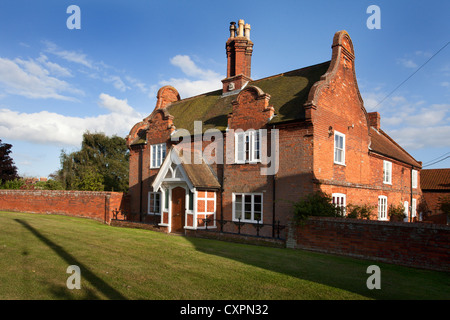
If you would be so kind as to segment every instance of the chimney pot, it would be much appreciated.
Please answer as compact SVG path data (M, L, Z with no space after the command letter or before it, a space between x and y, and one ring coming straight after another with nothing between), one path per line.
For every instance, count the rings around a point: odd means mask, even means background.
M242 19L241 18L238 22L239 29L238 30L238 36L244 36L244 20Z
M236 22L230 22L230 38L234 38L236 35Z
M249 41L250 39L250 31L251 29L250 24L246 23L248 24L245 24L244 31L244 35Z

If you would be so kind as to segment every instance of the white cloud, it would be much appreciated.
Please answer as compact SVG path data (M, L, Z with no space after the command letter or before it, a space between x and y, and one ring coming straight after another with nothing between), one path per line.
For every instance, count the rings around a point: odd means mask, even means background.
M127 99L121 100L107 94L103 93L98 97L100 98L99 105L109 110L114 113L121 113L130 115L131 114L135 113L134 109L130 106L129 107Z
M398 143L404 148L408 150L417 150L426 147L434 147L445 148L450 147L450 139L447 137L450 137L450 126L431 126L429 127L409 127L391 130L389 131L389 135Z
M171 64L178 67L188 76L206 79L214 78L220 76L219 74L211 70L204 70L198 67L192 60L189 56L185 55L177 55L170 60Z
M405 67L408 68L417 68L418 66L413 60L409 59L398 59L398 63L399 63Z
M56 63L55 63L48 61L48 57L42 54L41 55L38 59L35 59L41 63L41 64L45 65L50 72L56 76L67 77L71 77L73 76L69 69L63 67Z
M44 99L49 98L75 101L75 98L60 93L83 94L81 90L75 88L65 81L59 79L50 75L50 71L46 69L36 61L31 59L27 60L18 59L12 60L4 58L0 58L0 83L4 86L6 93L20 95L29 98L40 98ZM51 68L55 68L53 64Z
M144 83L141 81L132 77L128 76L125 77L125 78L128 82L136 87L143 93L144 93L148 94L151 89Z
M121 100L106 94L101 94L99 103L110 111L110 113L89 117L79 117L67 116L53 112L43 111L32 113L23 113L5 108L0 110L0 136L6 137L10 140L19 140L42 144L46 144L62 146L79 146L81 142L83 133L88 130L92 132L103 132L107 135L118 135L125 136L134 124L142 120L142 116L127 104L127 100Z
M116 89L122 92L125 92L129 87L125 85L125 84L119 76L109 76L103 79L106 82L111 82Z
M183 99L184 98L220 89L222 85L221 81L224 77L218 73L211 70L204 70L196 65L189 56L183 55L177 55L170 60L171 64L180 68L186 76L194 78L195 79L185 78L173 78L159 82L160 86L171 85L177 89Z
M422 127L437 126L446 123L446 117L450 112L450 105L440 104L436 104L428 107L420 109L416 114L407 116L404 122L409 126L418 127Z
M67 61L83 65L89 68L93 68L94 67L92 62L87 58L87 55L81 52L70 51L61 49L55 44L49 41L44 41L47 47L45 51L49 53L51 53Z

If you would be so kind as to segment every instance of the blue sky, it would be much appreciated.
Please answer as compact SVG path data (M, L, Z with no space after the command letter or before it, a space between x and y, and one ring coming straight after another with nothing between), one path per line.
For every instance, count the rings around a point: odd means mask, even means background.
M450 1L334 1L330 0L308 1L194 1L152 1L48 0L44 1L2 0L0 4L0 140L13 144L12 155L21 176L47 176L59 168L59 156L62 149L69 152L79 149L83 132L87 130L125 137L133 125L152 112L155 106L157 89L169 83L177 88L182 98L221 88L221 82L226 72L225 43L229 35L229 22L243 19L251 25L251 38L254 43L252 63L252 78L257 79L330 60L333 35L340 30L348 31L355 47L358 84L367 110L381 112L381 127L418 160L426 165L450 156L450 45L432 57L450 41ZM66 22L71 15L66 12L69 5L78 5L81 10L81 29L67 29ZM366 22L372 14L366 12L370 4L380 7L381 29L368 29ZM449 158L425 168L450 168ZM412 77L396 90L391 91L417 71Z

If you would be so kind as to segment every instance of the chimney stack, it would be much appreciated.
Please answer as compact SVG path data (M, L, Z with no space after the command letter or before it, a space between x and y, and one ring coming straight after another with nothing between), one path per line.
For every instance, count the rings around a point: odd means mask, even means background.
M251 81L251 60L253 49L253 43L250 39L250 24L246 24L242 19L238 21L237 29L235 21L230 23L230 36L226 43L227 65L227 75L226 79L222 80L223 84L223 93L229 92L242 89L247 82Z
M369 114L368 112L369 124L370 126L375 128L378 131L380 128L380 114L377 112L370 112Z

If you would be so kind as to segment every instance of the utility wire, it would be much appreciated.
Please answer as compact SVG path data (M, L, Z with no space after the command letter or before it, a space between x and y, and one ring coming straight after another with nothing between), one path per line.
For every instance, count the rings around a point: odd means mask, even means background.
M374 108L375 108L383 102L398 89L413 76L430 61L447 46L450 44L450 41L449 41L423 64L414 72L407 78L401 83L393 90L378 103Z
M450 154L450 152L448 152L436 158L425 162L424 165L426 165L431 162L438 160L443 157L449 154Z
M435 164L440 162L448 158L450 158L450 156L448 156L440 160L430 164L423 166L422 167L422 168L427 167L428 167Z

